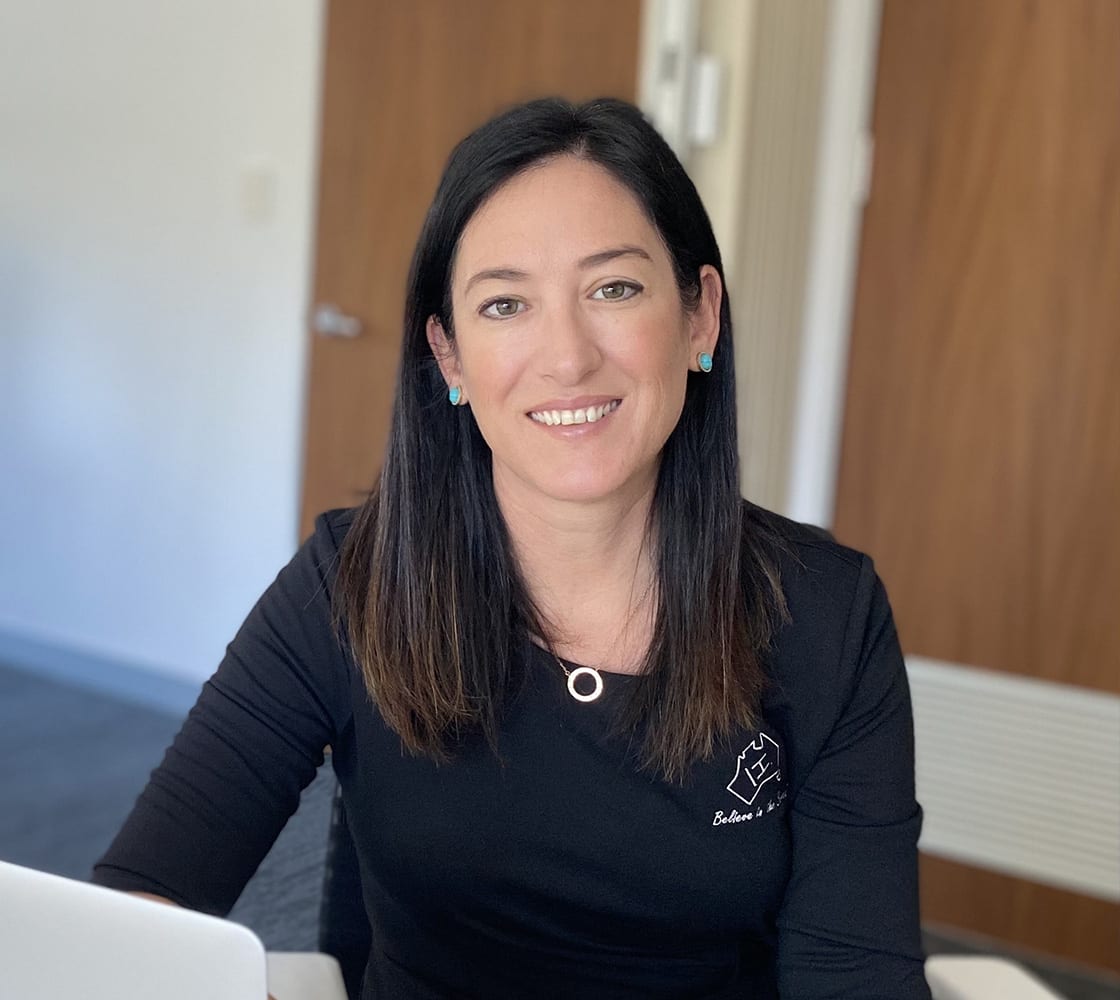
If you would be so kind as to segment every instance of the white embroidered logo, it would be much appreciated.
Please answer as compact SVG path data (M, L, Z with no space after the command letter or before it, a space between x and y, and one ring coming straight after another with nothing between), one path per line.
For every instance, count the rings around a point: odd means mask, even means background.
M736 773L726 788L749 807L753 804L762 786L780 776L780 748L776 741L763 732L738 755Z
M718 809L714 815L711 826L718 826L748 822L778 809L787 799L787 790L781 787L781 750L778 742L765 733L759 733L754 740L738 755L735 775L726 788L750 809L744 814L733 808L728 814ZM761 798L759 794L763 786L771 783L768 796Z

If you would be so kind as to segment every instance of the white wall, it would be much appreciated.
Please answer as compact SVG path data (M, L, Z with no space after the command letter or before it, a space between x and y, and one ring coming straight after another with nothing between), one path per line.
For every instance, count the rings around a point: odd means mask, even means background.
M209 675L250 605L295 548L304 395L304 316L310 273L321 20L319 0L199 0L174 4L121 0L75 3L62 0L0 1L0 630L197 680Z
M745 497L784 514L788 509L787 484L792 442L792 422L799 369L817 361L802 350L802 328L814 206L814 178L822 104L822 60L834 7L823 0L757 0L733 5L723 0L702 7L701 45L730 65L722 142L695 154L690 165L721 240L729 241L725 264L734 320L741 482Z
M722 250L734 314L742 481L745 496L795 518L826 526L831 524L843 407L851 304L870 151L868 134L877 42L880 0L799 0L698 0L698 49L721 60L724 71L720 135L712 145L691 150L687 166L709 210ZM652 63L658 54L647 49L645 59Z
M791 409L790 454L785 512L795 519L832 528L846 397L849 348L864 207L870 191L873 154L872 119L881 11L881 0L851 0L831 6L822 69L823 79L808 248L795 401Z
M707 146L691 148L687 164L688 170L704 201L720 248L724 270L729 280L740 272L743 234L742 220L746 172L743 164L750 151L747 146L750 134L752 86L755 82L755 49L758 3L739 0L704 0L699 9L697 40L698 51L719 59L721 74L719 130L715 140ZM732 305L739 305L732 294Z

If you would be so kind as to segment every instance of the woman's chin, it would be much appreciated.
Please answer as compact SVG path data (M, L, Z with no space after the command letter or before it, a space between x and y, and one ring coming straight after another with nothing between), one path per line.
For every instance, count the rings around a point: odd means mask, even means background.
M493 470L495 488L500 498L514 500L521 506L530 507L536 503L548 502L592 505L617 501L628 505L655 487L657 475L657 463L625 463L616 459L565 464L557 462L515 466L502 463L495 459Z
M636 495L655 482L655 471L642 475L635 470L628 476L624 470L615 468L605 474L601 470L597 474L586 469L574 470L566 475L551 475L538 481L538 492L554 501L578 504L594 504L607 503L615 500L623 502L632 501Z

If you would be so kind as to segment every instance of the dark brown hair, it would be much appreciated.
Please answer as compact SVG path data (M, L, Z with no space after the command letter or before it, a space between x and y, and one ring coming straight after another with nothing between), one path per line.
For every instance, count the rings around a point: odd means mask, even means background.
M335 622L345 633L379 712L409 749L444 761L462 736L479 731L495 746L502 712L520 680L520 652L533 634L551 639L553 632L524 585L492 486L491 455L468 407L451 407L424 329L433 314L453 340L449 282L459 237L476 210L502 184L537 162L567 153L598 163L635 194L669 250L682 302L690 310L699 298L699 269L709 263L723 275L719 251L700 197L674 153L635 107L607 98L577 106L552 98L521 105L488 122L461 142L450 157L418 241L409 276L403 347L387 454L378 484L359 511L343 545L335 591ZM689 373L682 416L663 449L651 516L659 586L653 636L638 683L616 719L618 732L635 739L642 765L670 780L682 780L692 762L705 758L737 728L755 723L764 679L762 656L786 610L770 544L744 525L739 489L734 372L729 304L724 294L712 374Z

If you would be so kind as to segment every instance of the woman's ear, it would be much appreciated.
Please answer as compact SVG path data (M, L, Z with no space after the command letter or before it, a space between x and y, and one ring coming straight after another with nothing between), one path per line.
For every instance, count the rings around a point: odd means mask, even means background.
M461 370L455 345L448 337L441 322L437 316L433 315L428 318L426 325L427 340L449 389L456 386L461 387Z
M720 316L723 293L722 281L717 270L712 265L705 265L699 270L700 290L699 301L689 317L690 331L690 368L695 371L699 370L697 359L702 352L713 356L720 331Z

